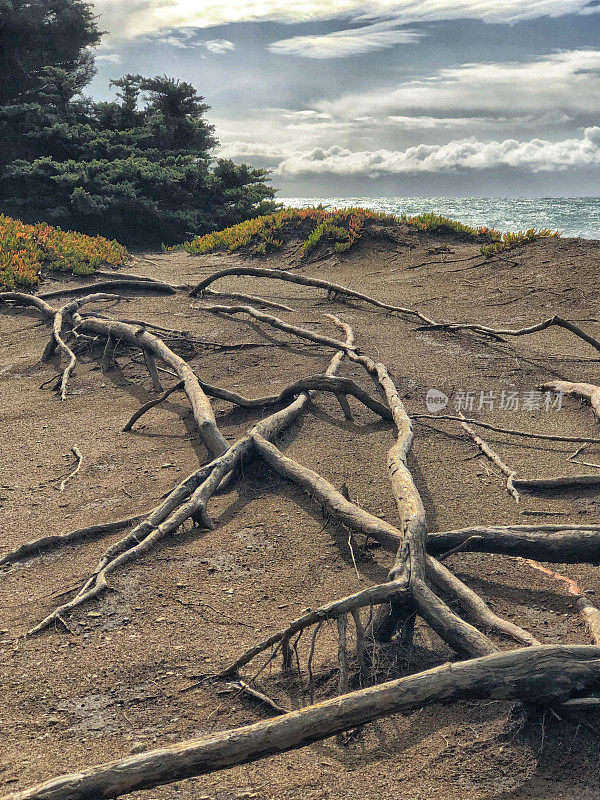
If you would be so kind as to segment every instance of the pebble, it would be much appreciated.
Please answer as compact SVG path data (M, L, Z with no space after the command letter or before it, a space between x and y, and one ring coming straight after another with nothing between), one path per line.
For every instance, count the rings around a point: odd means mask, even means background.
M135 754L143 752L147 749L147 747L144 743L140 742L134 742L130 748L129 752L132 754Z

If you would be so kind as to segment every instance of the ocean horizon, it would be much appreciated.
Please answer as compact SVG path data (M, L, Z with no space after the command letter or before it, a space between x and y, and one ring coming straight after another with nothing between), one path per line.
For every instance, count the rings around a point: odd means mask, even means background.
M287 206L308 207L320 204L334 208L358 206L389 213L413 215L428 212L435 212L473 226L483 225L505 231L526 230L533 227L557 230L565 237L580 237L588 239L600 239L600 197L528 198L515 197L433 197L428 198L391 196L381 197L333 197L316 196L312 197L278 197L277 200Z

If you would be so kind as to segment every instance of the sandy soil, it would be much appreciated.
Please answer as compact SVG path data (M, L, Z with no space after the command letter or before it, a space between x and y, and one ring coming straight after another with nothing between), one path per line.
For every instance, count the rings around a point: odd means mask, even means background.
M254 463L231 492L213 501L214 531L187 528L111 579L114 591L71 616L72 632L53 630L31 640L21 636L81 582L114 535L17 564L0 574L0 787L3 791L142 749L256 721L270 712L220 685L196 685L195 676L219 669L250 645L309 608L386 578L390 554L356 543L357 578L344 530L326 520L302 493ZM186 400L179 395L147 415L132 433L119 432L131 413L148 398L151 387L145 368L121 350L118 370L106 375L99 370L99 346L81 358L65 404L39 385L53 375L52 366L38 363L49 331L30 311L0 313L1 440L0 479L0 554L35 537L134 514L146 509L205 458ZM258 763L132 795L136 800L232 800L236 798L388 798L456 800L585 800L599 797L597 716L561 720L505 702L470 702L393 717L370 725L345 745L331 740ZM491 263L478 258L476 245L404 231L393 241L364 242L353 252L302 267L303 273L325 278L438 317L522 326L557 312L597 330L599 244L575 239L538 241ZM485 341L471 335L418 331L415 324L362 305L328 301L323 292L273 281L227 278L215 287L259 294L293 306L285 319L333 332L323 314L332 310L354 326L359 345L390 365L409 412L425 412L425 393L434 386L454 398L458 390L478 392L527 391L552 378L600 382L600 364L592 347L556 329L505 343ZM411 466L426 505L430 530L445 530L473 523L598 522L598 490L524 497L519 506L506 494L502 481L451 423L418 424ZM214 317L183 293L168 298L135 296L112 313L191 331L211 343L255 345L238 350L199 345L189 359L203 378L252 396L277 391L295 378L323 370L330 354L242 320ZM392 439L391 427L354 403L355 421L345 421L334 399L318 395L302 420L279 443L285 450L339 486L344 483L364 507L393 521L396 516L385 473L385 452ZM509 557L456 554L447 563L503 615L532 631L543 642L587 642L586 633L565 587ZM575 446L488 435L488 440L522 476L596 473L567 460ZM561 411L485 410L478 413L499 424L544 432L599 435L590 408L566 398ZM245 262L243 256L194 257L175 253L139 256L131 272L188 284L222 266ZM382 654L381 675L400 676L453 658L451 652L424 627L418 627L415 648L408 652L395 642ZM278 666L261 676L261 687L288 708L307 704L306 687L282 678ZM335 642L331 629L318 642L318 697L335 693ZM230 442L260 415L215 402L218 423ZM600 595L600 572L590 564L561 570ZM85 456L81 472L59 493L58 484L71 467L73 445ZM372 383L355 367L341 369L372 392ZM598 448L591 447L585 460L600 462ZM266 262L268 266L286 266L285 258Z

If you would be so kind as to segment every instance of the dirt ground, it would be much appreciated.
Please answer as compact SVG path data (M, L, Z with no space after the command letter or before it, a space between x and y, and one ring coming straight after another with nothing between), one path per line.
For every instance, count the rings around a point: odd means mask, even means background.
M355 541L356 573L346 531L330 521L299 490L253 462L231 492L212 501L213 531L186 528L110 579L115 590L69 617L70 632L58 628L28 640L22 635L81 584L115 534L36 557L0 572L0 793L129 753L256 721L272 712L218 683L198 684L197 676L217 671L254 643L287 624L303 611L385 579L392 558L386 551ZM185 396L177 395L150 413L129 434L120 431L131 414L152 394L146 369L130 351L117 353L119 369L103 374L100 345L81 356L65 403L40 384L53 376L59 361L38 363L50 330L33 312L2 309L0 316L0 554L36 537L129 516L151 508L164 492L206 459ZM507 702L472 702L436 706L372 723L344 744L333 739L249 765L131 795L136 800L332 799L475 800L591 800L600 796L600 714L560 718ZM451 414L458 391L474 392L473 414L509 428L598 437L598 426L589 407L566 397L561 409L501 410L498 399L503 391L526 392L553 378L600 383L598 353L558 328L502 343L464 334L419 331L416 324L359 303L330 302L321 290L253 278L227 278L214 287L261 295L294 307L294 312L275 312L287 320L338 336L325 314L332 311L353 325L359 346L389 365L409 412L426 412L425 392L434 387L449 395ZM388 302L414 307L438 319L469 320L520 327L559 312L597 335L599 243L575 239L541 240L492 261L477 258L477 245L405 230L396 240L363 242L353 252L303 266L302 273L338 282ZM600 491L591 488L558 495L524 495L519 506L506 494L503 482L454 422L418 423L410 465L425 503L430 531L464 527L472 523L599 522ZM201 378L250 396L276 392L295 379L324 370L331 352L243 320L214 316L184 292L170 297L135 296L109 311L116 316L187 330L206 341L189 358ZM394 522L396 514L386 475L386 452L394 437L391 426L351 400L355 419L345 420L334 398L318 395L303 418L279 442L281 448L350 492L365 508ZM565 586L510 557L457 553L446 563L501 614L533 632L543 643L588 643L586 632ZM576 445L519 439L491 433L485 437L520 475L597 474L597 470L568 460ZM189 285L216 269L248 261L242 256L162 253L138 256L129 271ZM381 653L380 676L397 677L453 659L453 653L433 634L420 625L411 651L394 642ZM259 686L289 709L308 704L306 685L282 676L278 662L260 676ZM317 697L333 696L336 685L335 641L331 627L318 639ZM265 412L235 409L219 400L214 405L220 429L231 442ZM557 567L560 571L600 596L600 572L594 565ZM81 471L59 493L58 484L72 467L74 445L85 456ZM373 383L352 364L340 369L373 393ZM496 394L495 406L478 410L480 392ZM600 463L600 448L588 448L583 460ZM266 266L288 266L282 256L266 260ZM48 278L44 291L59 285Z

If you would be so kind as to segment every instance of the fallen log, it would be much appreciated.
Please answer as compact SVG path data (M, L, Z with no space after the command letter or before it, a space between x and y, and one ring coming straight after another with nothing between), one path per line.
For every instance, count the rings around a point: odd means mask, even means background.
M510 651L456 663L450 663L410 676L347 694L255 724L217 733L203 739L192 739L58 777L37 785L7 794L1 800L99 800L118 797L139 790L152 788L186 778L210 773L298 748L397 712L408 713L435 703L469 699L520 700L543 705L561 703L600 686L600 648L592 646L557 646L549 645Z

